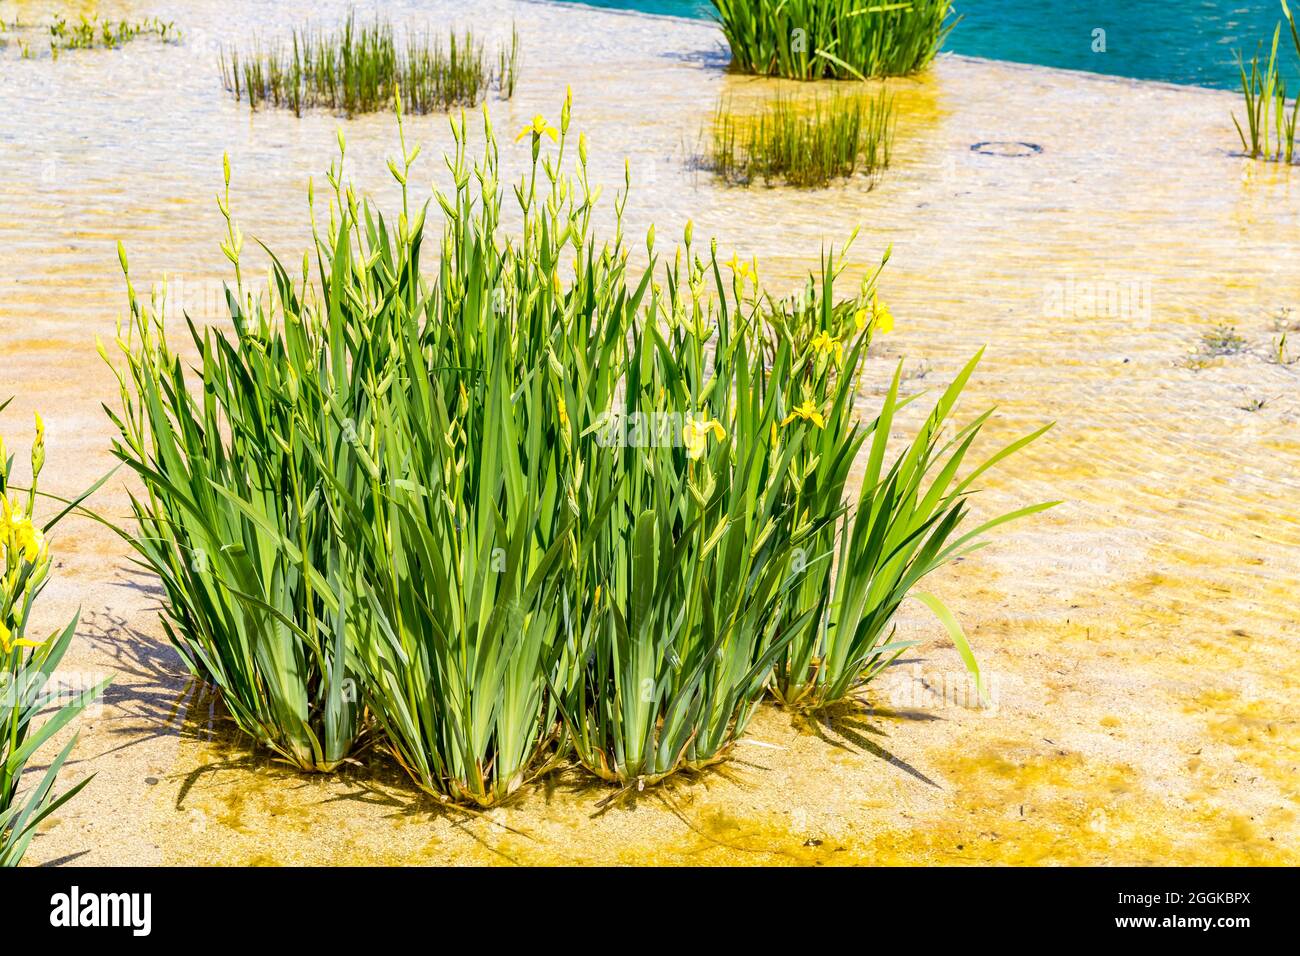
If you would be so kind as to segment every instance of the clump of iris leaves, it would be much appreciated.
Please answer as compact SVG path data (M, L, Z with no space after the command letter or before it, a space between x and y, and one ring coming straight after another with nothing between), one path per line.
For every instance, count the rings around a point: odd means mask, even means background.
M905 405L896 371L877 412L863 416L855 405L871 340L892 322L876 294L877 269L842 293L846 249L826 251L800 297L778 301L760 293L754 267L693 239L665 253L651 229L643 245L624 236L625 189L615 197L613 234L599 235L585 136L572 143L568 98L556 128L539 116L516 137L531 149L531 167L513 184L502 182L498 141L485 108L481 152L470 158L468 120L453 121L452 190L415 204L408 187L416 152L405 140L389 167L402 189L401 208L387 217L343 181L344 141L329 174L332 213L298 267L272 257L268 289L255 295L244 280L244 239L231 212L229 163L221 206L235 279L227 294L234 335L188 324L197 361L183 360L163 334L164 302L129 291L129 326L119 336L116 455L143 481L127 538L166 588L168 634L194 672L217 687L239 727L301 769L331 771L365 740L387 748L422 789L448 803L493 806L562 762L628 789L723 760L765 696L801 712L824 709L856 693L906 648L892 622L909 595L936 611L977 680L977 664L952 613L917 584L932 571L982 545L987 531L1049 506L1034 504L969 527L968 498L983 472L1037 437L1040 429L974 462L971 451L991 410L958 427L951 417L979 355L950 382L896 456L887 451ZM507 235L501 213L507 199L522 210L522 224ZM432 267L423 258L431 229L441 247Z

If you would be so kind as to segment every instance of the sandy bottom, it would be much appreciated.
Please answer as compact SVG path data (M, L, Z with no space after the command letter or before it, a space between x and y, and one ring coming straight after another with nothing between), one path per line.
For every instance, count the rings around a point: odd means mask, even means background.
M370 751L333 778L301 776L248 749L161 638L156 583L131 567L124 544L90 520L70 521L56 538L57 571L38 616L50 628L82 607L83 623L64 669L115 675L103 707L86 719L66 779L98 777L43 830L29 864L272 863L1088 863L1285 864L1298 862L1297 610L1300 366L1275 362L1277 338L1300 319L1300 172L1237 158L1231 95L947 57L921 78L893 83L901 110L895 165L873 191L858 183L813 193L720 187L690 168L688 153L719 94L759 98L772 84L724 76L719 37L710 26L526 3L432 4L494 30L516 18L527 54L518 97L493 107L499 129L515 130L538 110L555 115L566 83L573 84L575 125L590 135L596 178L615 188L627 155L638 184L627 215L633 235L654 220L662 241L693 217L697 234L759 259L765 284L780 293L816 264L819 248L863 226L857 249L863 269L894 243L883 290L899 322L871 363L863 409L874 407L900 355L913 391L943 384L981 344L989 350L962 406L967 417L995 402L1001 409L990 443L1056 420L1051 434L985 482L981 511L1058 498L1064 505L1020 524L929 583L963 618L994 692L994 707L977 710L955 651L922 610L906 609L899 629L925 643L875 684L861 705L814 723L766 707L721 769L602 807L610 791L566 771L488 815L444 811L421 799L383 756ZM125 239L136 275L181 280L199 321L220 322L217 191L223 149L236 167L236 211L245 229L294 260L306 240L305 179L329 162L338 118L254 115L220 95L214 47L254 25L252 7L201 3L157 11L186 27L186 44L3 65L0 96L12 114L0 146L0 396L19 396L2 421L11 448L20 448L33 409L47 418L50 490L74 493L113 466L102 402L116 403L112 378L93 350L125 307L112 243ZM390 116L346 123L357 184L389 196L382 157L396 148ZM425 141L425 182L449 138L442 118L413 119L407 134ZM1244 340L1234 355L1204 355L1201 336L1226 323ZM278 6L270 33L306 12L325 22L346 4ZM115 477L95 502L111 518L126 514L124 482ZM1096 290L1121 300L1121 308L1096 308ZM526 159L523 145L504 154L515 172Z

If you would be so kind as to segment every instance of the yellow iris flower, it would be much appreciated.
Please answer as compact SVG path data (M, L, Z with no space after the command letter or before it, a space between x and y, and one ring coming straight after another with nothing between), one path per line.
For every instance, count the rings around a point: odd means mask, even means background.
M737 255L733 254L732 258L723 264L729 268L743 281L757 275L756 265L739 260Z
M814 338L811 343L812 348L816 351L833 355L837 365L843 363L844 355L844 349L839 340L830 336L826 331L822 330Z
M42 642L20 639L14 639L13 633L3 620L0 620L0 651L7 655L16 647L38 648L42 646Z
M725 440L726 433L720 422L715 419L696 419L688 413L683 429L683 441L689 458L696 460L702 457L706 449L706 441L708 436L711 432L717 441Z
M44 538L42 532L34 527L29 519L24 519L14 528L14 538L16 546L22 553L27 562L34 563L40 555L44 547Z
M537 140L546 135L554 142L558 142L558 130L554 127L549 125L542 114L536 114L530 124L524 127L516 138L516 142L520 141L530 134Z
M879 301L877 297L873 294L874 331L878 331L882 334L887 334L893 331L894 325L894 320L892 314L887 306Z
M862 308L855 311L855 329L860 332L870 320L875 331L885 334L892 332L894 327L894 320L892 314L887 306L879 301L878 297L873 292L871 309Z
M825 421L820 411L815 403L810 400L795 407L790 414L781 423L783 428L798 419L812 422L817 428L821 429L825 428Z
M33 563L39 558L45 547L45 540L42 533L22 511L21 506L13 504L8 499L0 498L0 546L12 547L21 553L27 562Z

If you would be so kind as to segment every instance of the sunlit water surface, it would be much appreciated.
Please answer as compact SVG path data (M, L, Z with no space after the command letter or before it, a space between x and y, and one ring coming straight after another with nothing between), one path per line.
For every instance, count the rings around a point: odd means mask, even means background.
M967 0L955 0L954 27L943 48L959 54L1143 79L1233 89L1240 87L1237 51L1248 61L1256 52L1266 59L1275 28L1284 18L1279 0ZM588 5L700 19L714 18L714 7L705 0L579 0ZM1280 48L1282 69L1293 91L1300 89L1300 64L1284 24Z

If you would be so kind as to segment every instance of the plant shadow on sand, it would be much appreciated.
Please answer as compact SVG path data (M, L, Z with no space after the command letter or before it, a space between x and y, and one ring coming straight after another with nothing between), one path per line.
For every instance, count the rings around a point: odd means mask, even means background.
M877 739L888 739L888 734L883 728L884 722L913 721L928 722L942 719L930 712L918 709L893 709L879 708L862 699L846 699L815 714L793 715L792 722L831 746L841 749L868 753L900 769L917 780L929 786L941 788L934 780L884 747Z
M193 680L177 653L169 645L130 625L128 618L108 611L100 611L86 615L81 625L81 634L96 653L111 660L115 680L105 693L104 702L114 713L113 719L130 724L115 732L132 736L175 733L181 718L179 694L188 694Z
M246 799L280 801L294 808L294 815L311 820L319 816L322 823L329 817L328 804L353 803L377 809L384 820L408 819L427 822L444 821L487 849L513 863L471 824L482 819L490 826L527 839L528 834L505 825L476 810L439 801L416 787L398 763L370 741L363 741L356 753L328 775L302 771L254 742L237 727L215 689L195 682L175 704L184 710L180 730L181 742L197 756L197 760L181 759L182 766L167 777L176 788L171 809L205 819L209 814L192 806L195 796L220 799L226 810L216 816L220 825L240 831L246 826L239 812ZM365 819L359 809L344 816Z
M440 802L415 786L398 763L371 740L330 776L303 772L255 744L234 725L215 690L192 683L172 705L180 712L179 735L189 754L167 778L175 788L171 808L178 814L214 815L210 809L195 808L215 799L226 809L214 814L220 824L238 831L256 828L249 821L265 808L322 826L336 817L329 805L356 804L342 816L355 819L358 834L372 816L417 824L430 835L444 830L460 834L503 864L527 863L535 853L548 857L566 851L556 843L555 823L561 818L621 831L633 817L648 813L660 823L670 817L690 834L695 847L688 854L730 851L744 859L767 856L786 858L790 850L763 824L735 820L713 807L715 795L724 805L768 787L777 768L764 761L748 737L731 749L724 761L698 771L688 771L643 789L616 786L593 778L566 759L536 777L501 808L483 811ZM886 745L888 723L942 720L925 710L883 708L861 699L843 702L817 715L788 714L771 702L761 705L782 734L813 735L838 750L877 757L930 787L941 788L930 776L895 755Z

